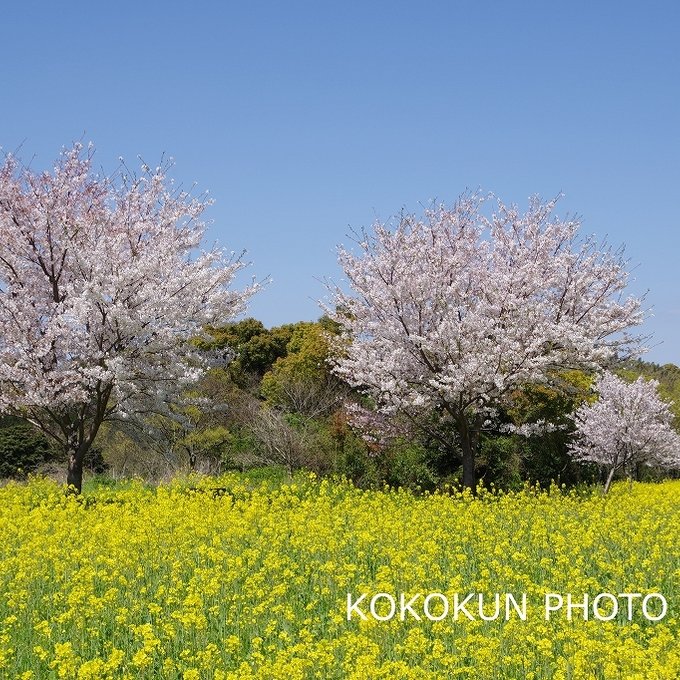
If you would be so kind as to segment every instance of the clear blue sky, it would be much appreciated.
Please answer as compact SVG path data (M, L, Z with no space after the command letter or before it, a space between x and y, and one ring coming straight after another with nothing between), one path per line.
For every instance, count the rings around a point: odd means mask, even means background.
M38 167L49 166L63 146L80 139L96 143L98 164L111 171L121 155L133 166L139 153L152 165L165 153L175 157L174 178L209 190L216 202L210 210L210 238L235 250L247 249L253 275L274 280L253 302L249 312L270 326L320 316L316 301L325 295L319 277L338 277L335 249L349 231L434 199L450 202L468 187L494 192L505 201L525 205L528 196L565 194L560 211L581 214L585 230L624 244L635 268L634 293L649 289L648 302L654 309L648 327L659 344L646 358L680 364L680 50L680 9L677 2L368 2L58 2L23 1L3 5L0 47L0 145L8 152L23 144L20 157Z

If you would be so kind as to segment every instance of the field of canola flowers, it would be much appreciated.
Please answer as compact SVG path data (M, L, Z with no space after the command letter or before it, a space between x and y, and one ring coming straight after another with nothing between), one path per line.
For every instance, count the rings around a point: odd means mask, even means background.
M185 480L151 489L138 482L92 489L81 499L69 497L52 481L35 479L26 484L11 483L0 489L0 678L83 678L284 679L463 678L641 678L674 680L680 676L680 483L616 485L610 494L526 490L517 494L461 494L418 496L399 491L363 492L348 484L301 477L290 483L254 482L235 474L217 479ZM347 593L440 593L453 599L455 593L527 593L527 617L491 620L446 617L439 621L420 618L347 617ZM545 593L663 593L669 611L658 621L647 620L636 605L630 622L624 606L610 622L557 612L546 621L542 599ZM384 617L390 603L385 597L375 613Z

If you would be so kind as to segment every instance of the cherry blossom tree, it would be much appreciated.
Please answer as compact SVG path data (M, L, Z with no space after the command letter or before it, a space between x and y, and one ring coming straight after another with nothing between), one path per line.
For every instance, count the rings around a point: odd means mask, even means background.
M584 403L573 415L576 426L575 438L569 447L571 455L577 460L597 463L609 469L604 490L608 491L616 472L639 463L664 467L680 467L680 436L672 427L673 415L670 410L671 405L661 400L657 391L659 383L654 380L646 381L642 376L630 384L610 372L605 372L594 385L594 389L599 395L599 399L593 403Z
M628 332L644 320L640 298L623 296L628 277L622 251L598 245L593 238L579 238L579 221L553 217L555 202L532 199L526 213L498 201L496 211L487 217L482 209L488 202L478 194L466 194L451 208L442 205L425 211L424 218L403 213L395 224L376 223L371 232L365 230L356 235L358 254L340 246L339 259L348 283L331 287L333 307L326 310L343 328L334 370L351 384L369 393L384 413L402 412L416 423L431 427L434 413L438 424L433 433L453 458L462 452L463 484L475 487L475 461L480 431L492 423L496 410L510 391L525 384L547 382L551 373L564 369L593 370L616 355L633 351L641 340Z
M67 483L81 489L83 459L104 420L130 418L153 412L169 412L168 406L203 372L205 362L190 339L202 334L206 324L224 324L243 310L246 302L259 286L254 283L239 292L230 288L235 275L244 265L240 257L215 249L200 251L205 225L200 218L209 201L174 187L165 175L168 165L153 170L144 165L138 178L127 172L124 166L112 177L98 176L91 171L93 149L76 145L62 153L52 172L35 173L22 167L14 157L7 157L0 171L0 411L24 417L54 439L65 450L68 460Z

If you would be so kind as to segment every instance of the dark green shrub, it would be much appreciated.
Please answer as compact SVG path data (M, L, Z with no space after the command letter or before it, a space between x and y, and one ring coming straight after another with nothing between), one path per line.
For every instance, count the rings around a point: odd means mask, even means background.
M407 488L417 491L432 490L437 486L438 476L433 470L430 464L430 454L423 446L416 442L408 441L398 441L388 448L381 457L384 468L384 479L390 486Z
M85 455L83 463L84 469L98 475L104 474L109 470L110 466L109 464L105 462L101 449L93 446L88 451Z
M42 464L53 457L53 453L49 443L43 434L30 424L18 418L6 417L0 419L0 478L17 477L22 477L29 473L34 471Z

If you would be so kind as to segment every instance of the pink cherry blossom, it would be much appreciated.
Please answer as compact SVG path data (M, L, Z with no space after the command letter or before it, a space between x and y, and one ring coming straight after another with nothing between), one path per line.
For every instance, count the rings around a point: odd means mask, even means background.
M555 201L532 200L526 213L498 202L494 215L484 215L485 199L475 194L462 196L452 208L441 205L425 211L423 219L403 213L394 224L376 223L371 232L362 231L357 240L358 253L339 248L339 261L348 280L340 286L331 286L334 304L326 311L344 327L334 371L373 397L383 412L415 415L424 411L441 414L442 433L455 429L459 442L448 441L451 456L461 447L464 485L475 486L474 459L480 430L510 390L527 383L543 381L551 370L566 368L592 370L619 354L637 348L640 339L628 335L628 330L644 321L640 298L624 297L628 276L621 252L598 247L593 238L579 238L579 221L553 217Z
M646 381L642 376L630 384L610 372L605 372L594 385L594 389L599 395L598 402L583 404L573 415L577 427L575 439L570 446L571 455L578 460L597 463L609 469L605 487L606 493L617 471L638 463L668 467L680 467L680 437L671 426L673 417L669 404L661 400L657 392L658 382L654 380Z
M206 324L223 324L240 312L257 287L256 283L239 292L230 288L235 275L244 265L241 259L217 249L199 250L206 228L200 218L209 202L174 187L160 167L152 171L144 165L139 178L120 173L110 178L92 174L92 151L77 145L61 154L53 171L38 174L23 168L10 156L0 170L0 411L26 417L59 442L69 454L69 482L80 485L83 458L103 421L161 410L204 370L201 358L187 341L202 332Z

